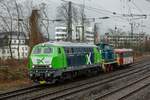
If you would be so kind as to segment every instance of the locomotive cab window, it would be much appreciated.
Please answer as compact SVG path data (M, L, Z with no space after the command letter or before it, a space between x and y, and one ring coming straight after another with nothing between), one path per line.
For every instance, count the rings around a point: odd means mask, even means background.
M52 53L52 48L46 47L45 49L44 47L43 53L47 54Z
M35 54L40 54L42 51L40 47L38 47L34 49L32 53Z

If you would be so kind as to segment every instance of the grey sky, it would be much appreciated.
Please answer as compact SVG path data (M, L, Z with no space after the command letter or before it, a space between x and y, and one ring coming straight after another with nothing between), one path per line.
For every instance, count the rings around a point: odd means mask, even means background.
M110 28L114 29L115 27L115 26L122 29L124 31L130 31L130 26L128 21L122 19L123 17L115 17L117 16L121 16L119 15L118 14L122 14L126 13L127 14L130 12L137 14L145 14L150 15L150 10L149 12L150 6L150 2L148 2L145 0L131 0L133 2L128 2L127 4L127 1L131 1L129 0L85 0L85 5L92 8L96 8L98 10L87 10L85 6L85 10L87 17L98 17L107 16L111 17L109 19L101 20L97 20L97 23L100 23L100 27L101 31L102 34L108 31L109 27ZM42 2L45 2L47 5L48 9L48 13L51 19L55 19L56 15L56 8L63 2L60 0L33 0L34 4L34 6L38 5ZM136 22L135 26L136 24L135 32L137 31L141 31L143 30L145 32L150 33L150 20L149 15L147 19L140 20L142 19L134 21ZM78 4L82 4L83 2L83 0L70 0L71 1ZM115 12L117 13L117 15L115 16L114 17L112 13L109 13L106 11ZM21 1L27 2L27 0L21 0L23 1ZM145 27L140 27L142 26L147 26ZM52 25L51 28L54 28ZM141 24L143 21L143 25ZM32 1L30 0L28 0L28 1ZM105 11L100 11L103 10ZM129 9L130 7L130 11Z

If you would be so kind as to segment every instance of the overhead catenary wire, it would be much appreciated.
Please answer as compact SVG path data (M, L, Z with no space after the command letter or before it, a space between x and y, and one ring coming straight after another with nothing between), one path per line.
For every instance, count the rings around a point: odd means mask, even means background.
M85 5L73 2L71 3L80 7L84 6L85 8L89 8L99 10L103 12L105 12L113 14L113 12L105 9L95 8L97 7L92 7ZM69 1L63 0L60 1L67 2Z
M142 19L144 18L145 20L146 16L145 18L141 16L144 15L144 16L147 14L136 14L133 12L133 8L134 9L136 8L139 12L143 12L142 11L135 3L130 0L130 1L125 0L121 0L123 4L123 8L124 6L123 11L124 9L126 13L121 13L123 14L115 12L105 9L101 9L96 7L91 6L93 7L86 5L84 5L84 8L87 10L91 10L91 11L96 13L99 14L107 15L108 17L116 19L116 18L121 20L124 21L128 22L130 24L133 20ZM72 2L73 5L74 3L74 5L79 7L83 7L83 4L79 4L79 3ZM61 0L62 1L68 2L69 1ZM124 16L124 15L128 15L129 16Z
M139 12L143 13L143 10L142 12L141 8L138 7L135 3L136 2L132 2L132 3L136 8Z
M95 12L99 14L104 14L110 16L114 18L115 17L119 18L119 19L128 21L132 18L125 18L124 14L118 13L104 9L102 9L98 8L85 5L84 6L84 7L86 10L90 10ZM128 6L128 13L132 14L131 7L129 4L129 2L122 2L127 4L125 5ZM71 3L77 6L81 7L84 5L82 4L80 4L78 3L73 2ZM63 0L60 1L67 2L69 1ZM125 1L126 1L127 0L125 0ZM130 0L130 2L131 2L131 1ZM135 13L135 15L136 15L136 14ZM134 16L133 15L133 17L134 17Z

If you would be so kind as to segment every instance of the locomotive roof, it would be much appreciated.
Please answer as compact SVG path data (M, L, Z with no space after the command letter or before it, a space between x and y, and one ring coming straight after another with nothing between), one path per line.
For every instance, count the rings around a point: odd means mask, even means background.
M98 47L96 45L88 43L80 43L70 42L56 41L50 41L48 42L47 42L39 44L40 45L47 45L58 46L71 47Z

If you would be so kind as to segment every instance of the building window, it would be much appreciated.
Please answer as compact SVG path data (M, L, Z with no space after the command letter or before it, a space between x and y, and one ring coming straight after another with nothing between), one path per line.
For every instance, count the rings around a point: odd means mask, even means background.
M24 57L24 53L22 53L23 58Z
M15 53L14 49L12 52L13 53Z
M2 50L2 54L5 54L5 50Z
M25 50L28 50L27 46L26 48L25 46Z
M16 43L16 40L14 40L14 43Z
M26 58L28 55L26 52L25 54Z
M22 44L23 43L26 41L22 40Z

